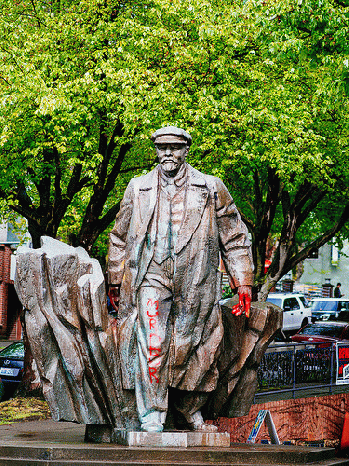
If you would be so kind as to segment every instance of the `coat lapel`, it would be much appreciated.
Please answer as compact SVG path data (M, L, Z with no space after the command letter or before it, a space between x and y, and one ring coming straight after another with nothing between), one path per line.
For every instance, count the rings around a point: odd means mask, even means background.
M188 176L184 218L178 234L175 252L177 254L187 245L200 222L207 203L209 192L207 184L203 175L188 164ZM150 222L153 215L157 200L158 182L158 167L144 177L140 177L135 184L138 195L136 193L136 199L138 196L138 206L140 223L137 235L140 244L147 235L151 235L149 239L153 245L155 241L156 228L150 229Z
M178 234L177 243L175 249L175 253L177 254L187 245L198 226L202 218L203 212L207 203L209 191L203 175L188 164L188 184L184 217L181 227Z
M157 198L158 184L158 171L156 168L144 177L140 177L138 183L138 178L136 184L136 188L138 192L138 197L136 193L136 198L138 198L137 208L138 210L138 218L140 219L140 223L137 235L138 238L143 238L149 231L149 226L155 207Z
M133 254L139 265L135 279L135 284L134 288L136 291L142 282L148 268L149 263L153 254L153 247L155 243L156 233L156 226L151 222L154 212L157 198L158 186L158 170L154 169L153 171L143 177L140 177L135 183L135 197L137 200L135 207L137 210L137 218L139 222L135 240ZM144 248L144 241L150 242L150 247Z

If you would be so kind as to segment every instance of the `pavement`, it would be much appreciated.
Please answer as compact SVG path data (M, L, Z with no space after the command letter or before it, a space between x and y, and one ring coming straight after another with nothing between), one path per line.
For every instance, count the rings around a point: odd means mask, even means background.
M3 445L8 442L16 442L20 443L25 442L37 442L51 444L59 443L72 444L84 444L85 425L68 422L56 422L52 420L43 420L39 421L15 422L11 424L0 425L0 445Z

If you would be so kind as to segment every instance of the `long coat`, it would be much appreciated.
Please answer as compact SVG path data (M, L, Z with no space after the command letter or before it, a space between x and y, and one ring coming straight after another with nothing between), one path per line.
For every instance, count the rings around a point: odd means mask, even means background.
M252 263L250 245L247 234L247 230L226 187L220 179L202 173L187 164L187 182L183 220L178 234L174 252L174 303L182 310L180 319L173 319L170 366L170 385L182 390L211 391L215 389L218 376L216 363L223 334L222 318L218 302L221 296L221 273L219 267L221 256L227 272L236 288L243 285L252 285ZM131 180L126 190L111 234L108 258L108 279L110 284L121 284L119 312L119 347L121 362L123 388L128 389L134 388L134 372L136 327L138 323L136 302L137 292L144 278L153 255L156 236L156 222L152 220L156 207L159 185L159 168L145 175Z

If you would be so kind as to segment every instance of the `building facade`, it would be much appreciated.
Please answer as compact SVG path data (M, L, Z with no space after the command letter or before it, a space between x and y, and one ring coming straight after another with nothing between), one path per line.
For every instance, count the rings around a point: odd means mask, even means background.
M14 288L15 251L20 242L17 237L12 231L12 227L10 223L5 223L0 226L0 339L19 340L22 335L22 327L20 321L21 306Z
M341 292L347 297L349 297L349 242L345 241L341 250L329 243L320 248L312 257L305 260L303 264L304 270L298 281L300 284L309 285L315 285L322 286L325 284L330 284L334 286L339 282L341 285Z

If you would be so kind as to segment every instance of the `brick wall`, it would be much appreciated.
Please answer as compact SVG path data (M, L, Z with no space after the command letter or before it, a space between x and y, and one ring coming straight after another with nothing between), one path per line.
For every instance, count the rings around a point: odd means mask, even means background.
M21 338L21 326L19 320L19 312L21 307L15 292L13 282L10 277L11 271L11 257L12 251L10 247L6 245L2 245L0 244L0 337L4 338L8 338L12 340L16 340Z
M281 442L288 441L294 441L298 443L302 441L329 440L335 440L340 439L344 420L345 412L349 410L349 393L340 394L318 397L303 398L291 400L276 401L252 406L249 415L234 419L220 418L213 423L219 427L219 431L230 432L232 442L246 442L251 431L259 410L265 409L270 411L274 423ZM263 439L269 439L268 431L264 422L256 440L258 443Z
M0 335L5 335L7 331L7 322L8 300L8 285L13 282L10 280L11 258L12 251L9 246L4 245L0 245Z
M0 330L1 334L6 334L7 326L7 319L8 297L8 284L2 281L0 283Z

